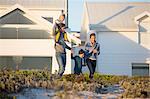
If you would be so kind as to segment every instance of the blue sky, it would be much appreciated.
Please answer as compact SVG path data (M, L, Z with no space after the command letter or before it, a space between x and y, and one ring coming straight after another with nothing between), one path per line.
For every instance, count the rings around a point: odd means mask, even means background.
M82 17L83 7L84 1L88 1L92 2L96 1L105 2L150 2L150 0L68 0L69 2L69 20L68 18L69 23L69 27L70 27L72 31L80 31Z

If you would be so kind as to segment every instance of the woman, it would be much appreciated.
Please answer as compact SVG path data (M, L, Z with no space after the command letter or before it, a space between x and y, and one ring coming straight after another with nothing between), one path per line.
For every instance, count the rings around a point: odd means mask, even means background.
M87 42L85 45L85 49L88 54L87 59L86 57L86 62L90 72L89 78L91 78L92 80L95 71L96 65L97 56L100 54L100 44L96 42L96 37L95 33L91 33L90 36L90 42Z

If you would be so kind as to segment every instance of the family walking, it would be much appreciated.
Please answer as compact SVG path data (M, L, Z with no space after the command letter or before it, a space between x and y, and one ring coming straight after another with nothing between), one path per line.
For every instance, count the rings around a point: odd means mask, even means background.
M66 42L69 42L67 35L66 31L65 33L65 29L66 27L64 23L63 23L65 19L65 14L62 14L58 17L60 18L56 20L53 28L53 34L55 38L55 45L56 55L56 59L58 63L59 67L58 76L59 79L62 76L65 70L66 64L66 49L72 50L71 51L71 57L75 62L74 70L74 74L80 75L81 73L82 75L82 63L83 59L85 59L86 65L87 65L90 72L89 77L90 78L92 79L96 68L96 63L97 57L100 53L100 44L96 42L96 37L95 33L91 33L90 35L89 42L88 41L85 45L85 48L80 50L79 51L77 56L73 56L73 52L72 48L67 45Z

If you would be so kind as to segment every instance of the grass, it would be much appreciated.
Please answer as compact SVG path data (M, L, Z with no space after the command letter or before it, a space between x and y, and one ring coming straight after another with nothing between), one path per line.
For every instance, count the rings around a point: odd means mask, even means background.
M51 71L45 70L44 69L40 71L34 70L22 70L18 71L8 70L1 70L0 73L0 93L4 93L8 94L10 93L19 92L23 87L28 85L29 83L29 87L37 87L52 88L58 90L63 90L67 91L72 90L79 92L77 91L95 91L95 88L98 86L107 86L111 85L118 84L124 88L125 90L124 94L123 92L122 94L122 98L134 98L138 97L143 98L150 98L150 77L144 77L136 76L132 77L124 76L106 75L104 75L97 73L94 74L94 79L92 80L89 79L89 75L87 73L79 76L72 74L65 75L60 79L55 79L55 75L53 75L49 72ZM4 97L6 95L4 94L0 94L0 98Z

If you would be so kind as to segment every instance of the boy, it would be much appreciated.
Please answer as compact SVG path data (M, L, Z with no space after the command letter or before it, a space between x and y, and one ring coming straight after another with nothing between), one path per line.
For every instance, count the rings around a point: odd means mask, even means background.
M79 51L79 55L78 56L74 56L73 58L73 53L71 54L71 58L74 59L75 62L74 73L75 74L79 75L82 74L82 60L84 56L84 50L82 49L80 50Z
M60 18L56 20L54 25L53 28L53 35L56 35L57 33L57 32L60 28L59 24L63 23L65 19L65 14L62 14L58 17Z

